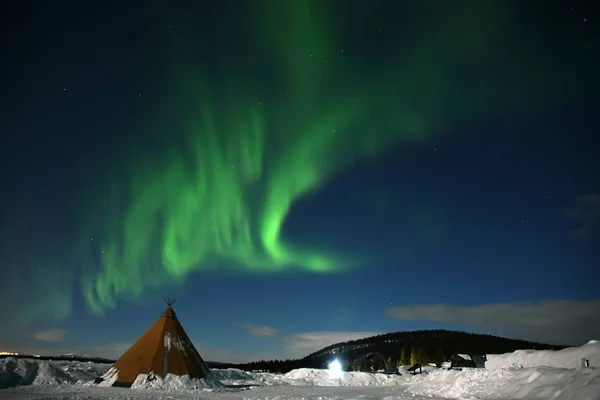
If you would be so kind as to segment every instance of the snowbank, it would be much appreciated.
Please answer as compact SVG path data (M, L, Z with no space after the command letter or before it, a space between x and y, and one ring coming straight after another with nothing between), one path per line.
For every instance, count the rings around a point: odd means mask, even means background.
M226 385L245 386L269 386L281 384L287 384L281 381L283 375L270 373L266 372L252 373L239 369L231 368L226 369L211 369L213 377L219 380Z
M107 368L106 364L85 363L69 361L52 362L8 357L0 360L0 389L10 387L25 385L50 385L73 384L82 381L87 381L92 380Z
M117 371L109 364L99 364L91 362L67 361L46 361L40 360L8 357L0 359L0 388L31 385L51 385L74 384L89 386L110 387L117 377ZM192 390L196 389L219 388L228 385L235 386L274 385L280 384L282 375L267 373L249 373L239 369L213 369L210 378L198 380L187 377L169 376L164 379L158 377L154 380L149 380L147 375L139 375L134 386L140 388L159 388L167 390L174 390L181 388ZM98 384L93 384L94 380L100 376L104 377L104 381Z
M359 372L342 372L340 376L333 375L329 370L311 369L304 368L290 371L281 378L282 382L292 385L309 386L372 386L370 385L383 386L397 385L405 383L405 378L399 375Z
M596 368L600 367L600 342L591 342L583 346L563 349L558 351L546 350L518 350L512 353L497 355L489 354L485 365L486 369L517 368L552 367L559 368L578 368L582 366L582 359L589 358L590 367Z
M231 368L226 369L211 369L212 375L216 378L222 381L224 380L245 381L249 381L254 379L255 374L239 369Z
M180 376L169 374L163 379L162 377L151 374L139 374L131 387L133 389L159 389L173 391L180 391L184 390L188 391L193 390L201 390L212 391L212 389L219 389L225 387L219 380L211 376L201 379L193 379L188 376Z
M447 370L440 370L424 375L414 377L407 385L407 390L414 395L434 396L452 399L492 399L503 398L532 400L537 399L572 400L600 400L600 370L591 368L571 369L545 368L533 369L497 369L493 370L479 369L465 369L461 371Z

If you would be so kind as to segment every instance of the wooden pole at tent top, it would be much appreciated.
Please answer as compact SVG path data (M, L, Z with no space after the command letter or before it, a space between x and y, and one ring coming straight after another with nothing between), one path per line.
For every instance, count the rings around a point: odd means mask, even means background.
M164 298L164 300L169 307L170 307L175 303L176 299L168 298Z

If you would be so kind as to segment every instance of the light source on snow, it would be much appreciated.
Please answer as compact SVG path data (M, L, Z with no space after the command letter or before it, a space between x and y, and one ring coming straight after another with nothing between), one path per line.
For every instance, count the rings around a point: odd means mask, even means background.
M332 379L340 378L342 375L342 366L339 360L335 359L329 363L328 368L329 374L329 378L334 378Z

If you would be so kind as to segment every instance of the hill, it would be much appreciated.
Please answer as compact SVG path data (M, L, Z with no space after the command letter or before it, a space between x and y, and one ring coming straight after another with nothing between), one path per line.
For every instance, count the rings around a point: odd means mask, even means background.
M500 354L522 349L549 350L559 350L569 346L560 346L506 338L484 334L479 334L445 330L422 330L414 331L389 333L351 341L337 343L310 354L300 359L276 360L266 360L240 364L226 363L207 361L209 368L238 368L249 371L256 370L285 373L297 368L326 368L333 359L338 359L343 365L346 370L360 368L367 354L377 353L379 360L374 360L379 368L385 367L380 358L386 359L390 367L396 366L399 362L405 365L411 364L411 356L418 358L421 363L434 362L438 364L456 353L479 354ZM114 360L97 357L84 356L77 352L58 356L34 356L21 354L16 356L0 356L0 358L8 357L23 358L37 358L43 360L65 360L113 364Z
M424 330L420 331L398 332L384 334L362 339L339 343L324 348L300 359L259 361L240 365L237 367L246 370L264 370L272 372L287 372L299 368L325 368L334 359L340 360L346 369L357 368L367 354L376 353L386 359L392 366L396 366L399 362L405 365L411 364L411 355L418 358L422 363L429 362L440 363L457 353L478 354L498 354L512 352L519 349L558 350L567 347L506 338L484 334L479 334L445 330Z

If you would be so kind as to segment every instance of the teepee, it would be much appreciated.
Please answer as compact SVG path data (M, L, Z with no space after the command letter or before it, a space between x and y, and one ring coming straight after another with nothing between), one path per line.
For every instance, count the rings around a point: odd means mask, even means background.
M164 378L169 374L182 376L187 375L191 378L204 378L209 375L210 371L184 330L171 306L175 303L175 299L165 299L168 307L157 321L123 354L103 376L97 379L97 383L104 381L113 381L113 386L119 386L130 387L139 374L153 374Z

